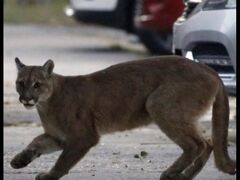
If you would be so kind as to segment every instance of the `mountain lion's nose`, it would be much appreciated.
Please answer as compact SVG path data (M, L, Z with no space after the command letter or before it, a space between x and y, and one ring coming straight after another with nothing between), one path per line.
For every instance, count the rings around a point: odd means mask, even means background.
M33 99L29 101L22 100L20 101L24 104L34 105L35 104Z
M26 104L34 105L35 103L33 99L31 98L24 98L20 97L19 99L21 103Z

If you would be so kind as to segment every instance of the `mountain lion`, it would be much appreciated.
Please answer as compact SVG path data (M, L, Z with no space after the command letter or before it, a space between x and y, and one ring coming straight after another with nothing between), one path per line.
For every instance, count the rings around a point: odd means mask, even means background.
M227 143L229 116L229 110L228 97L223 84L217 73L205 65L194 62L179 56L161 56L118 64L92 74L81 76L64 76L53 73L54 64L52 60L48 60L43 66L26 66L17 58L15 59L18 71L18 76L16 82L16 89L20 96L19 101L27 108L36 107L44 129L44 133L36 138L21 152L15 156L11 162L12 168L23 168L40 155L62 150L61 155L52 169L48 172L37 175L35 180L57 180L68 173L71 168L94 146L98 143L101 134L126 130L149 124L154 123L173 141L183 150L182 155L168 168L160 176L160 180L189 180L194 178L204 166L213 150L217 168L225 173L236 174L236 162L230 159L227 149ZM196 123L199 117L205 113L212 104L212 144L204 139L198 131Z

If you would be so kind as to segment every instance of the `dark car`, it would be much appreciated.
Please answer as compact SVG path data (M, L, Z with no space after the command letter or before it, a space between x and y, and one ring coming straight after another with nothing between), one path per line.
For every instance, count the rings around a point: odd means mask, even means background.
M172 29L174 21L182 14L184 7L183 0L90 0L70 0L70 4L66 9L66 14L73 17L78 21L88 23L92 23L106 26L124 30L127 32L136 34L139 38L142 43L152 52L158 54L171 54L172 33Z

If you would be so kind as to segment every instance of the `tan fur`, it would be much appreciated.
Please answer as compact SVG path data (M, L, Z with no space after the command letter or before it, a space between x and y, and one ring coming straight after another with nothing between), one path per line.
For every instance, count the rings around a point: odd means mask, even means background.
M222 83L216 72L204 65L195 63L179 56L164 56L118 64L97 72L83 76L62 76L52 72L54 64L50 59L42 66L26 66L16 57L16 63L18 68L17 89L20 96L20 101L29 107L28 101L34 100L38 112L40 116L45 133L34 139L32 143L12 160L11 165L15 168L22 168L42 154L60 150L64 150L55 165L48 173L39 174L35 179L42 180L58 179L67 173L88 151L92 147L97 144L101 134L131 129L152 123L156 123L165 134L183 149L183 154L161 175L160 179L193 179L200 171L207 161L213 148L214 150L216 165L223 172L234 174L236 166L234 161L229 158L227 151L227 134L229 115L229 108L227 96ZM196 121L213 103L213 145L209 144L200 134L197 129ZM36 85L36 81L41 83Z

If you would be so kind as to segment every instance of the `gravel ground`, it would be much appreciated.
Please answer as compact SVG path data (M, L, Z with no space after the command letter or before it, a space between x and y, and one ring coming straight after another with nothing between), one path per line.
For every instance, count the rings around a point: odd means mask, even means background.
M157 180L162 172L180 155L181 150L174 144L154 125L151 125L146 127L124 132L111 134L103 136L97 146L92 148L88 154L77 164L63 180L97 180L131 180L146 179ZM42 128L34 126L26 126L24 127L8 127L4 128L4 179L9 180L32 180L36 174L40 172L49 170L53 165L57 158L59 152L52 154L43 156L33 162L26 168L17 170L13 169L8 165L12 157L29 143L33 137L42 133ZM213 160L213 154L204 168L196 178L198 180L231 180L236 179L236 176L232 176L219 172L215 167ZM235 158L236 151L236 147L235 143L229 143L229 150L231 157ZM142 151L147 152L146 156L140 156ZM136 158L137 154L140 158Z

